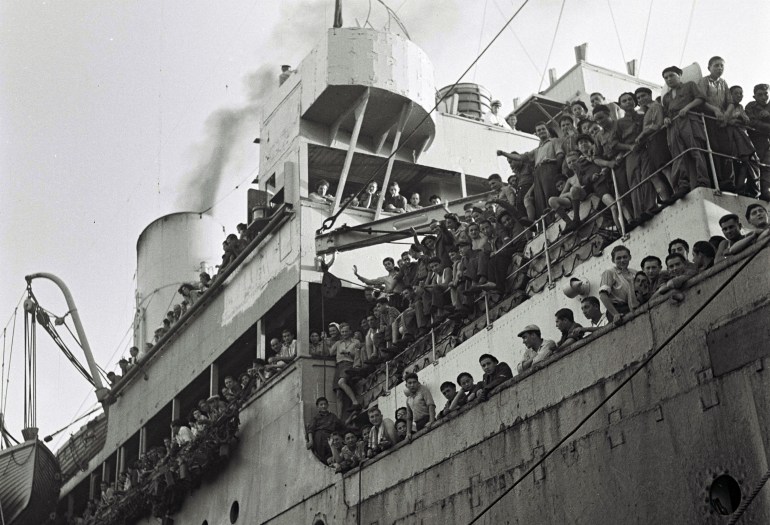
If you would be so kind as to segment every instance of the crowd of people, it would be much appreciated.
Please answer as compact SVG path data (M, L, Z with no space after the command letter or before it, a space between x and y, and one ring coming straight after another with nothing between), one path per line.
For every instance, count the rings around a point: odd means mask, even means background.
M445 400L440 411L431 393L414 372L406 373L403 378L406 406L398 408L392 419L384 417L375 400L363 416L355 410L359 406L354 382L364 374L363 364L369 362L367 346L376 349L377 336L386 338L403 328L402 318L385 297L379 297L375 307L361 322L361 329L353 332L348 322L329 324L329 335L311 332L310 349L312 355L337 356L337 372L333 382L339 387L344 407L347 396L355 406L346 419L330 412L328 398L322 397L316 401L317 412L306 429L306 443L319 459L342 473L402 441L409 441L412 435L472 401L485 402L491 391L514 376L511 366L486 353L479 357L481 380L476 382L471 371L462 371L454 381L443 381L439 389ZM581 325L570 308L562 308L554 313L554 325L560 336L558 340L544 338L540 327L533 324L525 326L518 334L524 347L524 355L515 370L521 373L563 351L579 340L604 327L622 324L626 316L653 298L673 291L669 299L677 303L684 298L678 291L690 278L713 267L716 262L736 255L757 241L770 237L770 222L767 209L759 202L747 206L745 218L750 228L745 234L740 217L733 214L724 215L719 222L724 236L715 236L689 244L685 239L674 239L668 244L665 265L656 255L647 255L641 259L641 270L631 269L631 250L623 245L615 246L611 253L612 266L602 273L598 296L585 296L580 300L581 312L585 320ZM369 281L369 285L394 286L404 270L387 261L388 277ZM342 408L340 414L349 414Z
M243 402L247 400L255 386L254 376L250 376L249 380L240 385L231 377L225 378L223 392L225 400L216 395L200 400L187 419L178 419L171 422L169 437L164 438L163 445L151 446L120 473L117 482L101 481L99 491L87 504L81 515L69 517L68 523L75 525L118 524L138 519L150 513L157 517L162 517L177 510L188 493L199 485L202 477L210 473L229 456L229 448L237 439L236 435L239 425L238 411Z
M399 182L393 181L388 184L387 191L383 199L382 210L391 213L403 213L415 211L423 208L420 192L415 191L408 193L408 198L401 194ZM379 184L375 181L371 181L360 192L347 195L341 202L353 208L368 209L376 209L380 200ZM330 182L323 179L317 182L315 192L309 193L308 197L311 201L323 204L332 204L336 198L330 191ZM443 203L440 196L435 194L430 196L428 200L429 206L439 205Z

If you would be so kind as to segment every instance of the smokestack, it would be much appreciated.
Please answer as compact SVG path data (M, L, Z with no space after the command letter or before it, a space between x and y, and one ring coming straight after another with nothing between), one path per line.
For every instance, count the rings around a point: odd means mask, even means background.
M576 62L579 63L587 60L587 42L582 44L574 47Z
M638 64L636 59L632 59L634 60L629 61L626 63L627 73L632 76L637 76L637 64Z
M514 110L518 109L520 103L520 99L519 97L515 97L513 100L513 108Z
M557 77L556 69L551 67L548 71L549 79L550 86L552 86L556 83Z

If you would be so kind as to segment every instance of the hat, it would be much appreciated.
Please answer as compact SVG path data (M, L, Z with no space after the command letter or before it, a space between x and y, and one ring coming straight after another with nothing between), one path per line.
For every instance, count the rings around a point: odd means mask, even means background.
M649 88L643 86L637 88L634 93L636 94L641 93L645 93L650 96L652 96L652 90Z
M541 333L541 332L540 328L536 325L527 325L523 330L518 333L518 335L520 338L523 334L531 332Z
M591 144L595 144L595 141L591 135L587 134L579 134L576 139L576 143L578 143L582 140L586 140L590 142Z
M683 72L681 71L683 70L676 66L670 66L666 68L662 71L662 75L664 75L668 72L673 72L681 76Z
M502 104L500 100L496 99L491 102L491 106L495 106L497 105L501 106Z

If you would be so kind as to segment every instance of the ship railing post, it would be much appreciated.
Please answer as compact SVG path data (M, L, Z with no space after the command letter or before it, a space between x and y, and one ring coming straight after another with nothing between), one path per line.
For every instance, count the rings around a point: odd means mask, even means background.
M549 252L547 234L547 228L545 219L545 215L541 217L541 229L543 233L544 245L544 254L546 263L548 283L549 290L555 286L552 276L550 256Z
M486 328L487 330L491 330L493 328L493 324L490 318L489 309L489 297L488 292L485 291L484 294L485 311L486 323ZM549 274L550 276L550 271Z
M389 361L385 361L385 390L386 396L389 391L390 386L389 383Z
M713 155L713 151L711 145L707 127L706 124L705 115L701 112L701 121L704 129L704 133L706 140L706 146L707 148L709 161L712 173L713 182L716 194L721 195L721 192L718 179ZM698 151L697 154L701 154Z
M619 192L615 170L611 168L611 173L613 184L615 197L616 201L615 203L617 210L618 219L618 223L620 227L621 233L621 238L626 238L626 228L625 217L623 211L620 194Z
M432 360L434 364L437 363L435 334L434 319L432 314L430 318L431 322L431 334L432 356Z

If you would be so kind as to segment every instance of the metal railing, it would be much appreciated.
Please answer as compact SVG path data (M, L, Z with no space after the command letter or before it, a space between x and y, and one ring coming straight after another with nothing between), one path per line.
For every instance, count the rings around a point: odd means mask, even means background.
M595 222L614 206L617 213L620 238L626 238L628 233L626 220L621 205L623 200L658 176L666 177L664 172L678 160L693 152L700 152L708 155L715 192L721 195L721 191L713 157L716 156L737 161L742 161L735 156L713 151L706 123L706 118L719 120L714 117L700 113L690 113L700 117L706 139L706 148L690 147L685 150L645 177L621 194L618 185L615 170L611 169L614 194L615 200L603 209L597 209L585 219L581 221L581 225ZM550 215L550 210L536 219L535 223L515 236L498 249L492 252L489 256L496 256L504 250L525 238L529 239L532 235L532 229L536 224L543 238L543 249L535 255L531 249L526 261L515 270L506 276L506 281L515 278L525 271L542 256L546 265L547 285L549 289L555 286L550 250L564 244L570 237L579 235L579 229L562 236L549 243L547 231L548 227L547 220ZM433 364L437 364L435 333L433 327L430 332L413 343L403 351L385 362L385 374L386 396L390 387L389 379L392 372L390 363L394 362L410 352L428 336L432 341ZM490 313L489 293L483 292L485 326L489 330L493 325ZM645 139L643 144L647 144L659 133L667 133L665 125ZM630 151L617 160L624 161L632 152ZM503 283L496 283L501 290ZM475 319L470 323L462 328L478 321ZM447 336L440 341L442 342L451 336ZM507 296L500 300L505 300L511 296Z

